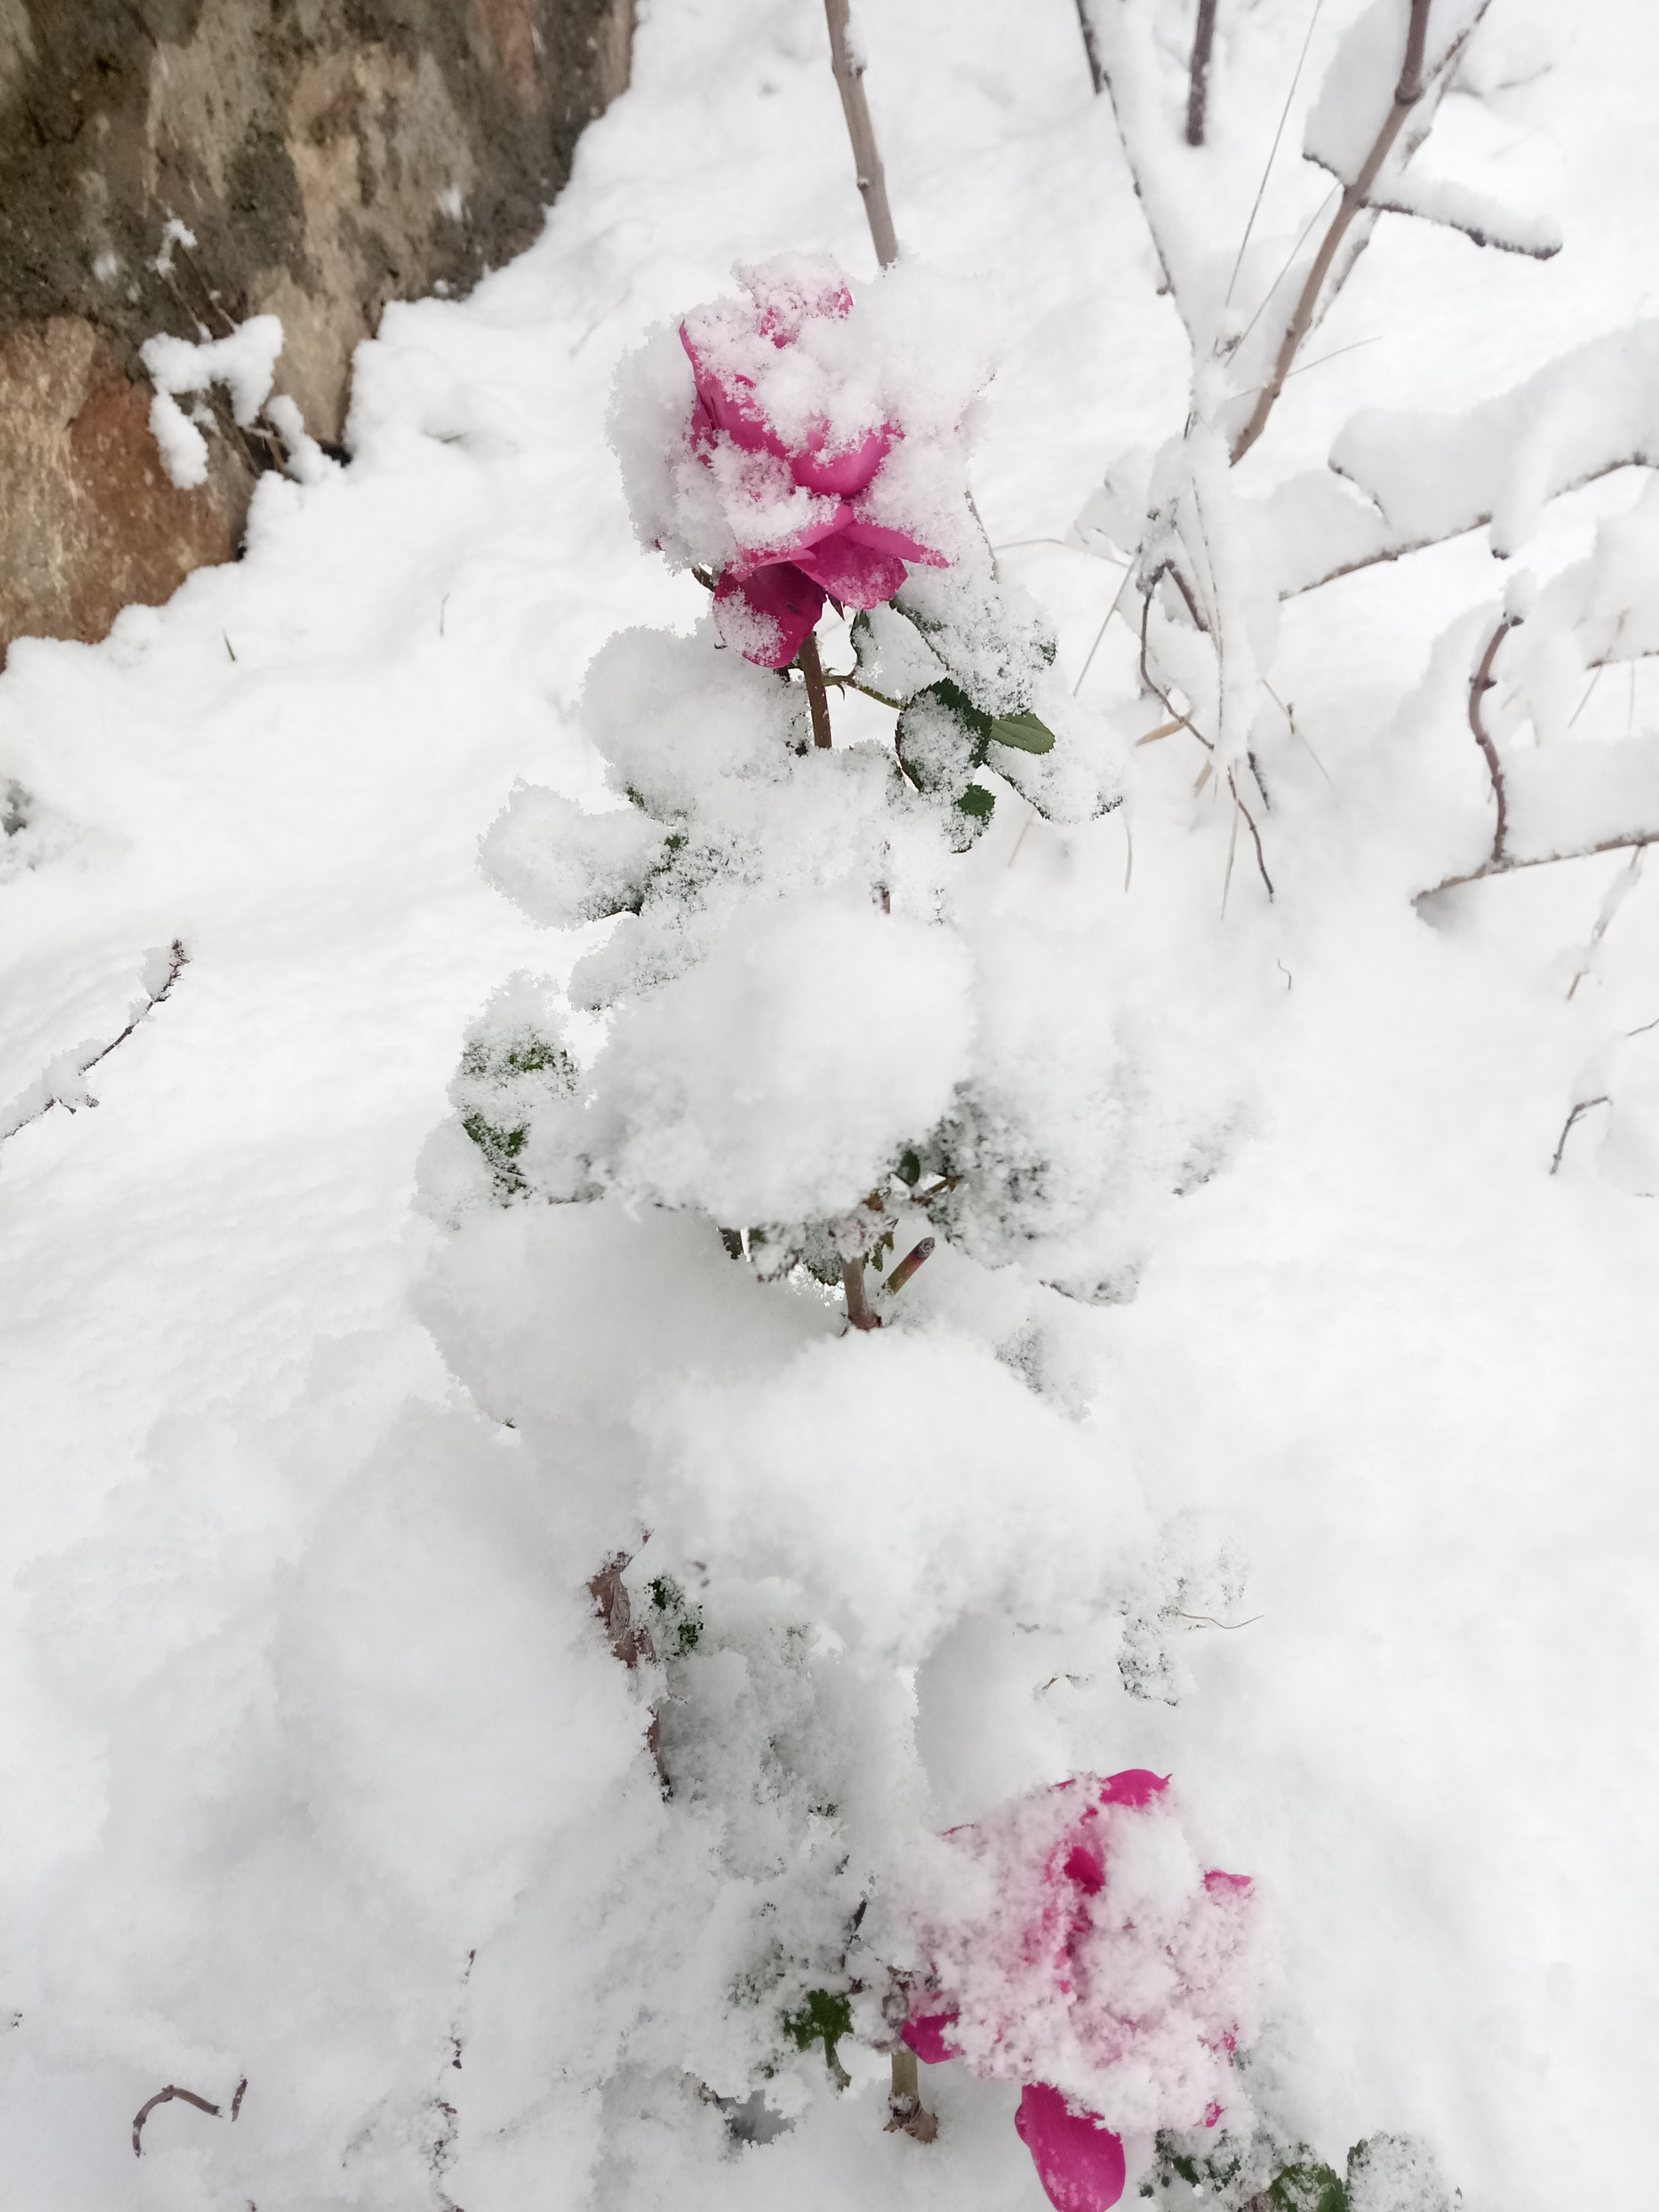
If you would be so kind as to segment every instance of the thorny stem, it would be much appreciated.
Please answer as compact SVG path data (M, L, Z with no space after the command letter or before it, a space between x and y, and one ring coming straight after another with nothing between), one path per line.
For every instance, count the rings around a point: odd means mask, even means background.
M1200 0L1191 60L1186 135L1188 145L1196 148L1204 145L1208 74L1211 63L1215 24L1216 0Z
M854 1328L864 1332L882 1327L880 1317L873 1313L868 1303L865 1282L866 1260L860 1255L854 1258L842 1257L842 1270L848 1323Z
M849 0L824 0L834 70L854 158L858 186L863 198L878 262L884 270L894 265L900 257L888 201L884 173L862 81L865 65L861 58L854 58L849 33Z
M1481 700L1496 682L1492 672L1497 653L1506 634L1516 626L1519 618L1505 614L1500 620L1488 642L1469 686L1468 714L1471 729L1487 765L1496 801L1497 824L1488 866L1497 871L1506 866L1507 808L1505 783L1495 744L1485 726L1481 714Z
M1282 340L1273 373L1259 396L1255 409L1233 446L1229 459L1235 465L1259 439L1313 319L1320 293L1349 228L1365 204L1370 190L1413 106L1422 96L1424 63L1431 0L1410 0L1410 17L1404 62L1389 112L1357 177L1344 187L1336 213L1316 255Z
M832 740L825 678L815 635L809 631L798 653L798 661L802 672L810 704L815 746L826 749L831 747Z

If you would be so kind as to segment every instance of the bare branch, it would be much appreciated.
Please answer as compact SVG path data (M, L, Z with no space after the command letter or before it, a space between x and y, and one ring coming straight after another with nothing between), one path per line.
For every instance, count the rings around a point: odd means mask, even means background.
M170 947L168 972L158 990L146 990L146 1003L116 1037L76 1066L76 1073L83 1077L125 1042L154 1009L167 999L189 957L181 941L174 939ZM15 1102L9 1118L0 1121L0 1142L43 1116L61 1101L54 1091L40 1103L19 1111L24 1101ZM32 1091L36 1098L51 1079L51 1070ZM89 1097L83 1103L94 1106L97 1101ZM32 1093L25 1092L22 1100L27 1101Z
M1194 44L1191 55L1186 136L1188 145L1196 148L1204 145L1208 76L1212 57L1215 24L1216 0L1199 0Z
M1503 641L1519 619L1505 613L1494 629L1469 684L1468 712L1471 729L1487 765L1496 802L1498 817L1489 866L1496 871L1505 867L1508 817L1506 788L1501 763L1493 740L1485 726L1480 707L1485 694L1496 682L1492 672L1496 656Z
M1505 860L1502 866L1494 866L1490 861L1467 873L1450 877L1425 890L1413 895L1413 904L1468 884L1533 867L1591 858L1614 851L1638 849L1659 842L1659 831L1649 830L1618 836L1588 845Z
M1424 93L1423 71L1431 0L1412 0L1404 62L1391 103L1377 136L1356 178L1345 186L1335 215L1315 258L1282 339L1273 373L1231 450L1230 459L1235 465L1259 439L1313 319L1319 297L1340 246L1356 216L1365 207L1373 186L1410 113Z
M894 265L900 257L888 199L883 168L863 84L864 62L854 58L849 34L849 0L824 0L834 70L854 158L858 187L863 198L878 262L884 270Z
M1569 1113L1561 1132L1549 1171L1552 1177L1557 1174L1562 1161L1568 1137L1580 1118L1594 1107L1610 1103L1609 1097L1605 1094L1575 1103Z
M1517 237L1501 235L1493 228L1484 228L1475 220L1413 204L1404 198L1372 197L1365 203L1369 211L1393 213L1420 220L1461 233L1478 246L1514 253L1542 261L1549 260L1561 251L1562 241L1559 238L1528 241Z
M1237 812L1242 815L1249 829L1254 844L1258 867L1271 902L1274 896L1274 886L1266 866L1261 842L1257 827L1250 812L1238 793L1233 770L1228 769L1229 786Z

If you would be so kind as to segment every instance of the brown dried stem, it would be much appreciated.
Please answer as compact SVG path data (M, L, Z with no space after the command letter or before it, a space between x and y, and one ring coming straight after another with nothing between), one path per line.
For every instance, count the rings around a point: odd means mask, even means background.
M878 262L884 270L896 264L899 252L888 201L883 167L877 145L863 83L864 62L854 57L849 34L849 0L824 0L834 70L854 158L858 187L863 198Z
M815 634L808 632L797 657L804 678L811 710L815 746L826 749L831 747L832 738L825 678Z
M1216 0L1200 0L1191 58L1186 135L1188 145L1196 148L1204 145L1208 75L1211 63L1215 24Z
M1316 256L1284 334L1273 374L1259 394L1255 409L1235 442L1229 458L1235 465L1260 438L1312 321L1322 287L1355 216L1364 208L1371 189L1407 119L1424 91L1423 69L1431 0L1410 0L1410 17L1404 61L1391 104L1376 137L1355 179L1345 185L1335 215Z
M146 2101L135 2117L132 2125L132 2142L135 2156L142 2156L142 2131L150 2112L159 2106L175 2100L184 2100L210 2116L220 2117L220 2106L188 2090L169 2084Z

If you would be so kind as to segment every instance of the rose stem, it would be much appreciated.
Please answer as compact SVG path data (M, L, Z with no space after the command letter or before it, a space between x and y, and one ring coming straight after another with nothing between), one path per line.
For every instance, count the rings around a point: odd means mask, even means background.
M859 1330L870 1330L881 1327L881 1319L872 1311L866 1298L865 1285L866 1260L860 1255L854 1258L843 1257L842 1266L848 1316L850 1326Z
M829 749L832 742L827 691L822 665L815 635L809 632L800 647L798 658L804 677L811 708L815 746Z

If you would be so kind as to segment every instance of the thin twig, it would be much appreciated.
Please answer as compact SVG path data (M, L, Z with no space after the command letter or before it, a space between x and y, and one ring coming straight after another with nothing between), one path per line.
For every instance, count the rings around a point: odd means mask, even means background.
M1506 865L1507 801L1504 775L1495 744L1485 727L1481 712L1481 700L1495 681L1491 671L1502 641L1520 619L1506 613L1501 617L1486 646L1469 686L1468 714L1473 733L1486 763L1496 801L1497 821L1489 866L1500 870Z
M1292 708L1281 699L1273 686L1264 678L1262 685L1279 707L1291 732L1304 746L1329 787L1334 790L1334 782L1310 740L1295 722Z
M1423 66L1431 0L1410 0L1410 18L1403 65L1388 113L1356 179L1344 186L1337 211L1315 258L1280 343L1274 370L1232 448L1230 459L1235 465L1260 438L1313 319L1319 296L1345 235L1363 206L1407 119L1424 93Z
M808 632L796 657L801 669L809 701L816 747L828 749L833 744L824 674L815 634Z
M1077 11L1094 93L1097 97L1105 87L1105 80L1099 58L1093 25L1089 11L1088 0L1076 0Z
M168 972L160 989L151 994L146 986L146 1003L116 1037L76 1067L76 1075L85 1076L131 1036L150 1012L167 1000L189 958L180 940L174 939L170 947ZM62 1101L54 1094L29 1113L23 1114L8 1124L0 1124L0 1142L44 1115ZM94 1106L97 1101L88 1098L87 1104Z
M150 2112L159 2106L175 2100L185 2101L211 2116L220 2117L220 2106L188 2090L170 2084L147 2100L133 2119L131 2138L135 2156L142 2156L142 2131Z
M1549 1172L1552 1177L1558 1173L1571 1131L1583 1115L1595 1106L1610 1103L1609 1097L1602 1095L1577 1103L1571 1110L1565 1123L1557 1146Z
M862 81L865 65L861 58L854 58L849 32L849 0L824 0L834 70L854 158L858 187L863 198L878 262L884 270L894 265L900 257L886 191L884 176Z
M1324 0L1315 0L1306 35L1291 83L1237 256L1224 301L1224 308L1230 304L1283 134Z
M1253 817L1237 791L1233 769L1228 769L1228 782L1237 809L1243 817L1251 836L1260 871L1270 900L1274 898L1274 887L1266 866L1261 837Z
M1253 1616L1243 1621L1230 1624L1218 1621L1212 1616L1194 1614L1176 1609L1176 1617L1214 1626L1230 1632L1256 1623L1267 1616L1263 1615Z
M1196 148L1204 145L1208 75L1212 59L1217 0L1199 0L1194 44L1191 54L1186 135L1188 145Z
M1137 553L1126 567L1115 595L1104 617L1073 689L1073 697L1077 696L1114 614L1117 612L1134 571L1139 551L1137 548Z
M1659 831L1649 830L1627 833L1590 845L1520 859L1507 859L1500 867L1488 861L1468 873L1449 877L1413 896L1413 906L1447 891L1528 868L1590 858L1611 852L1639 848L1659 842Z

